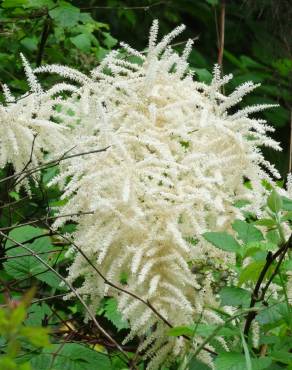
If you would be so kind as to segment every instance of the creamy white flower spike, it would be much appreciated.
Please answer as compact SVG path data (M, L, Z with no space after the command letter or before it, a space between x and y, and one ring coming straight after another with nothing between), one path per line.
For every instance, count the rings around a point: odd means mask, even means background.
M10 163L16 173L35 167L43 161L44 157L44 153L56 154L62 152L66 141L64 133L65 127L60 124L55 123L52 119L55 113L55 106L63 100L54 96L59 92L59 88L54 87L47 91L43 91L28 63L22 54L23 63L25 71L30 88L30 91L16 100L10 92L9 88L5 84L3 87L6 103L0 106L0 168L4 168L6 164ZM17 186L24 185L29 193L29 180L26 178ZM59 84L65 89L64 84ZM38 176L36 172L33 177Z
M174 326L190 325L199 318L204 322L220 322L220 318L205 307L216 304L212 273L213 268L225 268L232 258L231 254L219 250L204 241L201 234L208 230L227 230L235 218L243 218L235 203L240 200L247 201L247 208L260 214L266 191L262 185L262 180L273 181L270 175L278 177L276 169L265 160L259 148L263 145L280 151L279 145L265 134L273 129L262 120L249 118L249 114L267 108L267 104L254 106L229 114L227 110L242 100L243 96L257 86L250 82L243 84L227 97L221 93L221 87L233 76L221 77L219 67L215 66L213 82L209 85L194 81L187 60L192 45L189 41L181 56L171 49L170 42L183 30L183 26L177 28L157 43L158 24L155 20L150 33L149 47L146 53L141 53L128 46L124 46L126 52L140 60L136 64L115 51L109 54L98 68L92 71L90 78L61 66L43 67L35 72L55 72L78 83L81 89L73 99L79 120L78 129L93 140L95 148L109 147L105 152L71 159L62 164L60 174L53 181L62 185L67 203L59 209L62 215L88 211L94 213L77 217L78 225L74 241L108 280L120 286L121 276L127 276L126 289L147 301ZM167 336L168 327L152 310L141 302L106 285L77 250L67 278L71 283L81 276L84 282L78 291L89 299L93 311L98 306L100 299L106 295L116 296L121 314L130 321L131 331L126 341L137 335L146 337L140 348L150 359L147 369L156 369L167 362L171 353L184 353L183 340ZM199 265L205 266L203 279L190 269ZM201 353L202 360L211 363L211 358L208 353ZM55 222L56 228L66 221L65 217ZM250 179L250 186L246 187L243 182ZM202 339L198 337L194 340L198 345ZM210 261L213 265L208 269Z

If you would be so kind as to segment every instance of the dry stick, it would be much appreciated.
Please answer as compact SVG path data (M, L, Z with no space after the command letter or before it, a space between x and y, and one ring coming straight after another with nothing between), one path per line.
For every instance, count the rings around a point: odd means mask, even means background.
M55 231L53 231L74 246L77 250L102 279L106 285L108 285L115 289L124 293L130 296L139 301L151 309L159 319L163 321L169 328L173 328L173 326L164 316L159 313L155 307L151 304L149 300L145 300L134 293L123 288L113 283L106 278L101 271L96 268L96 267L81 249L80 247L75 244L72 240L59 233ZM203 349L208 352L214 355L217 355L217 353L205 347ZM185 335L182 335L185 339L190 340L191 338ZM47 226L52 232L53 230L48 224Z
M3 260L8 260L17 258L22 257L27 257L32 255L30 254L26 253L28 254L22 254L11 256L0 257L0 261ZM57 250L52 250L43 252L39 252L37 253L38 255L47 254L52 254L56 253L61 252L64 250L62 249L55 249Z
M103 334L106 338L110 340L125 356L129 361L129 358L127 354L120 345L116 342L114 338L102 328L96 319L94 314L91 311L86 303L81 296L72 285L72 284L65 279L61 274L53 268L44 260L40 257L30 248L18 242L12 238L6 235L1 231L0 230L0 235L6 239L18 245L28 251L33 256L37 259L50 270L58 276L70 289L76 296L79 300L96 326Z
M218 49L219 47L218 56L218 63L221 68L221 72L223 69L223 57L224 47L225 29L225 16L226 2L225 0L221 0L220 15L220 29L219 42Z
M287 251L292 247L292 233L287 242L279 248L279 250L273 254L272 252L268 252L266 259L266 262L259 276L251 297L250 308L253 308L257 302L263 301L267 290L273 279L278 272L278 271ZM267 283L263 288L260 295L261 285L265 277L267 272L272 264L280 255L280 259L273 273ZM252 322L257 314L256 312L250 311L247 315L244 330L244 334L247 338Z

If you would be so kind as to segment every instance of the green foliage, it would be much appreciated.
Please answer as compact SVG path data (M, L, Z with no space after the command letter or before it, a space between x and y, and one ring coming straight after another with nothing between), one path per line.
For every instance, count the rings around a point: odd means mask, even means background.
M0 358L0 368L4 370L31 370L30 363L21 359L21 355L26 342L30 343L34 347L48 347L49 344L48 329L43 327L29 326L24 326L23 323L27 314L27 308L30 304L34 291L33 289L23 297L22 301L9 301L5 308L0 308L0 337L2 341L4 352Z
M55 370L90 370L94 369L103 370L109 370L113 369L111 363L106 354L100 353L93 350L80 344L70 343L66 343L62 346L59 344L55 344L44 350L38 355L33 357L31 362L32 366L32 370L49 370L53 368ZM58 356L54 357L54 353L58 352Z
M240 251L240 246L239 244L232 236L225 232L207 232L203 234L204 238L211 243L216 247L225 251L237 253L241 252Z

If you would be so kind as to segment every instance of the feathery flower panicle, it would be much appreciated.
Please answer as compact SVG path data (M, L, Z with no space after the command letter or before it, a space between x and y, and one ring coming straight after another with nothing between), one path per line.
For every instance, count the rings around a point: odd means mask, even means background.
M0 168L4 168L7 163L11 163L16 173L35 167L43 161L45 153L54 154L61 153L66 143L65 126L55 123L53 118L56 114L55 107L63 101L58 95L62 91L67 90L72 91L72 85L60 84L60 87L55 86L47 91L43 91L42 87L37 80L35 75L24 56L21 54L25 72L30 89L27 93L15 100L6 84L3 88L5 99L5 103L0 105ZM29 180L25 178L17 186L24 185L29 194ZM34 176L38 177L37 172Z
M125 52L140 59L139 64L124 60L117 51L110 53L89 77L66 67L52 66L38 68L35 72L55 72L79 85L79 91L66 102L74 107L78 123L73 130L96 148L109 147L105 152L68 160L62 164L60 174L51 183L60 183L64 190L63 198L68 198L68 202L59 209L62 215L88 211L94 214L79 215L74 241L108 280L120 286L121 275L127 274L126 289L147 301L174 326L188 325L200 319L204 322L220 322L220 317L205 307L216 304L216 295L213 289L212 268L206 269L205 278L200 280L190 267L212 261L217 268L225 268L232 257L230 253L218 250L200 236L207 230L228 230L235 218L242 218L240 211L234 204L238 200L246 200L249 205L245 208L260 213L266 194L262 179L273 183L272 177L279 177L278 173L264 158L259 148L264 145L280 151L279 145L265 134L273 129L263 121L250 118L249 114L265 109L268 105L260 105L243 109L233 114L228 114L228 109L240 102L245 94L257 87L251 82L243 84L227 97L221 93L221 88L232 76L221 77L219 66L214 67L214 78L210 85L194 81L187 62L191 47L190 41L181 56L171 49L171 41L185 28L181 25L157 43L158 24L155 20L150 32L149 46L146 55L124 45ZM185 350L180 338L167 337L168 327L143 303L106 285L80 253L76 253L67 278L72 283L82 275L84 283L77 291L89 299L94 311L103 295L111 295L117 298L119 311L130 323L131 331L126 341L137 335L146 337L140 348L150 360L148 368L155 369L167 361L171 353ZM55 227L62 225L68 218L57 219ZM205 353L200 356L209 364L210 356ZM247 188L244 184L245 179L249 179L252 186ZM198 345L202 339L196 338Z

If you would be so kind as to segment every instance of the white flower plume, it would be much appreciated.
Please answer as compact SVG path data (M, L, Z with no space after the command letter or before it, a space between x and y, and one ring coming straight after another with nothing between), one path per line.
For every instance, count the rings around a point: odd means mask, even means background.
M247 200L249 208L260 214L266 191L262 184L263 179L273 183L272 177L280 176L274 167L264 159L259 147L266 146L279 150L279 145L265 134L273 129L263 121L250 118L248 114L265 109L266 105L252 106L228 115L228 109L241 101L243 96L257 86L250 82L243 84L227 97L221 93L221 88L232 76L220 77L219 67L215 67L211 86L194 81L187 60L191 47L190 41L181 56L171 49L170 42L185 28L180 26L157 43L158 24L155 20L150 33L149 47L145 55L124 44L126 52L140 59L140 63L132 63L117 52L111 52L89 77L64 67L56 66L41 67L34 72L55 72L78 83L80 91L72 96L71 103L78 118L77 131L91 138L96 148L109 147L105 152L69 160L61 166L61 173L53 181L62 185L67 203L59 210L62 215L88 211L94 213L77 217L78 225L74 240L97 268L113 283L121 286L121 276L127 274L127 289L147 301L174 326L188 325L200 318L205 322L220 320L205 306L217 304L213 287L212 269L223 267L232 259L230 254L216 249L202 239L201 234L208 230L227 230L235 218L243 218L235 203L239 200ZM136 335L147 336L140 347L151 359L147 368L154 369L166 362L170 353L182 353L184 346L180 339L167 336L168 327L143 303L128 295L109 288L78 251L70 268L68 278L72 283L81 276L84 280L78 292L88 298L94 310L103 296L112 295L117 298L119 310L130 323L131 331L127 341ZM203 278L192 272L191 267L205 265ZM209 354L203 353L202 360L210 362ZM57 228L67 218L60 218L55 224ZM251 182L248 188L244 184L247 179ZM213 266L208 268L210 260Z
M49 153L54 154L60 152L65 143L64 126L56 123L52 119L55 113L55 106L63 100L55 96L58 91L55 87L47 91L43 91L34 74L23 55L22 56L25 71L30 88L30 91L16 100L10 92L9 88L5 84L3 87L6 103L0 105L0 168L3 168L8 163L12 165L15 172L17 173L30 168L36 167L44 158L44 153ZM29 182L26 177L19 185L24 185L29 193Z

